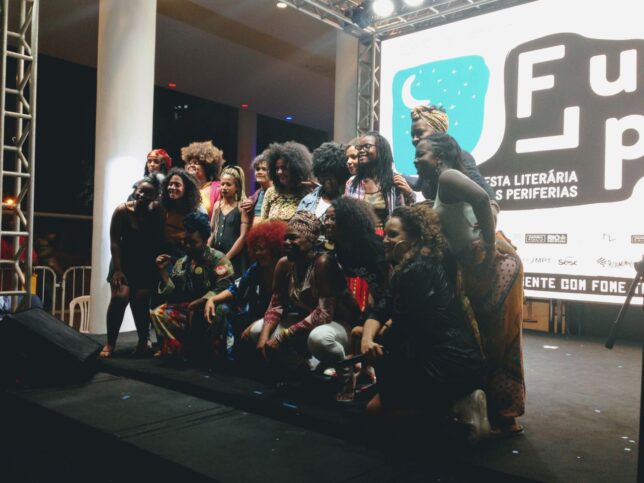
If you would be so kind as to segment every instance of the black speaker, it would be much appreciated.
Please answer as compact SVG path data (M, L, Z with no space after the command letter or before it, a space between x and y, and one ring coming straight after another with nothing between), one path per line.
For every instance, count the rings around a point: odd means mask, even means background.
M5 316L0 322L0 369L5 382L18 380L22 382L46 383L53 382L79 382L91 376L96 370L98 354L102 346L91 338L79 332L42 310L36 308Z

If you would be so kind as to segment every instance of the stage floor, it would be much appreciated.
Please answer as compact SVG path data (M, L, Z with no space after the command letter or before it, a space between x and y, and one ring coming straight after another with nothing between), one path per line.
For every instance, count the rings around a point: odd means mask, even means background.
M612 351L605 349L601 340L526 332L524 353L528 396L526 414L520 421L526 429L524 434L506 440L489 442L473 449L451 445L417 448L408 461L397 458L383 465L381 444L373 444L373 436L358 432L363 424L362 403L342 404L278 392L252 380L228 373L202 371L188 367L174 367L150 358L132 358L127 355L136 340L134 334L121 334L118 354L101 368L114 375L98 374L103 381L76 388L13 390L9 395L72 417L77 413L85 425L96 425L120 438L142 442L147 451L171 460L176 465L187 464L200 475L209 474L221 481L257 481L263 475L255 466L266 457L249 450L271 453L277 443L272 438L279 434L300 435L288 441L296 458L299 444L308 446L302 454L315 453L321 460L312 460L306 465L293 465L283 451L274 468L288 467L286 473L269 471L274 477L290 481L402 481L500 481L505 476L542 481L635 481L637 468L641 365L641 347L634 343L618 343ZM117 425L110 423L108 408L100 403L112 393L113 401L122 405L130 403L143 404ZM194 454L172 451L175 436L189 446L210 446L209 450ZM176 416L178 432L174 436L171 429L176 426L164 420L178 407L185 411ZM214 463L223 453L235 457L235 462L222 466ZM238 448L249 444L242 455Z

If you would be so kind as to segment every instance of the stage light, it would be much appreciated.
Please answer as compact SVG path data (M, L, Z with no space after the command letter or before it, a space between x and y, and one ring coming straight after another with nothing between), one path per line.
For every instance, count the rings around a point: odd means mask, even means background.
M372 5L372 8L375 14L379 17L388 17L394 12L395 8L394 4L392 0L375 0Z
M3 205L7 207L12 208L16 205L16 199L10 196L7 196L4 201L3 204Z
M242 103L240 107L243 109L247 109L249 108L249 104L245 103Z
M172 88L176 88L177 86L178 85L174 82L169 82L167 85L167 87Z
M417 7L421 5L424 1L425 0L404 0L404 3L408 6L413 7Z
M276 5L277 8L283 9L287 8L288 5L284 2L277 2Z
M295 116L290 115L286 115L288 116L285 116L285 120L288 121L293 121L294 117Z

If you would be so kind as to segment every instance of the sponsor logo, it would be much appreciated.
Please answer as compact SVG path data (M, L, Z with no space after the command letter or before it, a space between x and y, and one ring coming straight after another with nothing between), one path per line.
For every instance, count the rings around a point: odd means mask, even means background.
M558 265L561 266L577 266L578 263L577 260L572 257L569 256L558 260Z
M567 234L525 234L525 244L567 244Z
M631 243L634 244L644 244L644 235L631 235Z
M527 263L530 264L547 264L551 263L551 258L547 257L534 257Z
M611 260L604 257L600 257L595 261L600 265L605 268L611 268L632 267L634 264L634 262L626 260Z

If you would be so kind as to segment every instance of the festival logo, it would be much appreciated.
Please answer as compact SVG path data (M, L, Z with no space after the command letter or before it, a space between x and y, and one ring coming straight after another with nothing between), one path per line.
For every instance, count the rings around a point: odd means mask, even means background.
M489 70L481 56L466 56L452 59L433 62L397 72L393 81L393 149L397 169L404 174L417 174L414 165L415 151L410 134L411 120L410 113L413 108L419 105L435 105L444 108L449 116L449 133L457 139L463 149L470 151L477 145L482 132L483 124L484 104L489 82Z
M481 170L490 180L502 208L511 210L556 207L625 200L631 196L635 184L644 174L644 86L639 86L637 80L638 66L644 65L644 40L605 40L591 39L575 34L563 33L537 39L518 46L509 53L505 66L505 99L506 129L501 146L493 157L481 165Z
M638 67L644 66L644 40L605 40L588 38L572 33L561 33L533 40L517 46L508 53L504 69L504 91L505 107L485 105L490 76L489 69L481 56L467 56L433 62L397 72L392 83L393 103L392 124L394 155L398 169L405 174L416 174L413 165L414 151L410 135L410 110L417 105L435 105L444 107L450 118L449 131L465 150L471 151L479 141L483 131L484 109L505 109L505 130L500 147L489 160L478 160L482 172L496 193L496 198L503 210L526 210L620 201L630 198L635 185L644 175L644 85L637 84Z

